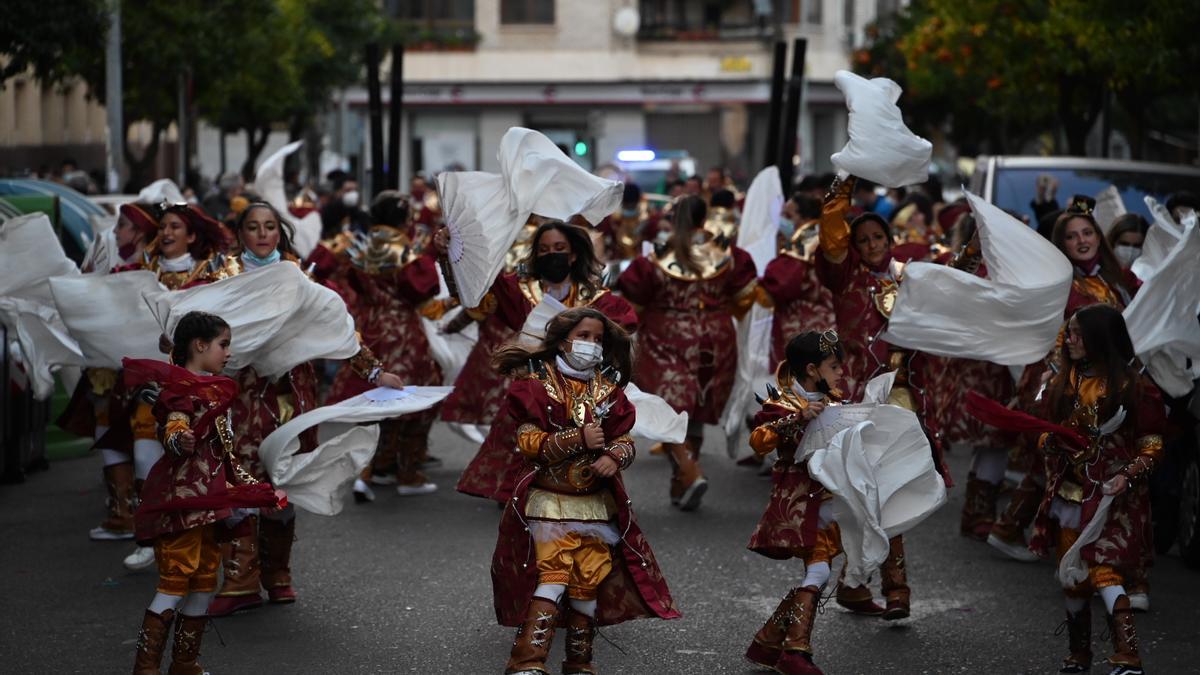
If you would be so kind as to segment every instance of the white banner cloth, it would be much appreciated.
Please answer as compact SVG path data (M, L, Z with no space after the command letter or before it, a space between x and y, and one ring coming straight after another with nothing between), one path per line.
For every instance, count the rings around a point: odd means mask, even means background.
M983 258L989 271L987 280L945 265L912 262L904 268L904 278L884 337L889 343L942 356L982 360L1009 366L1027 365L1043 358L1053 347L1061 327L1073 273L1071 264L1057 248L1029 228L993 205L968 192L966 196L978 222Z
M904 123L900 109L896 104L902 92L898 84L887 78L866 79L848 71L838 70L833 83L844 93L849 111L848 131L849 141L841 151L831 156L831 162L842 174L851 174L891 188L907 186L927 182L932 150L931 143L910 131Z
M447 172L437 175L438 191L443 203L443 214L449 233L448 256L462 303L468 307L477 306L500 272L506 254L531 214L563 220L578 214L594 225L615 211L623 194L623 184L588 174L540 132L513 126L502 139L498 154L501 170L500 174L481 172Z
M121 369L121 359L125 357L163 360L164 356L159 349L159 338L162 330L151 311L142 300L143 293L165 292L154 273L145 269L111 274L90 274L52 278L49 282L56 306L68 331L78 343L83 355L83 366Z
M172 336L179 319L189 311L198 310L217 314L230 324L232 334L231 357L227 367L230 372L252 366L263 377L275 378L303 363L316 359L347 359L358 353L359 345L353 320L340 296L329 288L312 281L294 264L281 262L205 285L179 291L157 291L142 294L165 335Z
M341 511L348 488L369 463L375 451L379 433L378 425L353 426L426 410L440 402L452 391L452 387L412 387L402 389L403 396L383 401L373 401L370 391L330 406L323 406L298 416L278 428L265 439L257 452L271 478L272 485L285 489L290 503L313 513L332 516ZM321 437L329 437L310 453L298 453L301 433L317 425L327 425L321 429Z

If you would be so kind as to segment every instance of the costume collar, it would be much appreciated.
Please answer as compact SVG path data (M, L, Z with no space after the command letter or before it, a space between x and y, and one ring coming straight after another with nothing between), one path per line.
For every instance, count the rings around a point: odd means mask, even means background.
M159 264L161 270L167 272L188 272L192 270L195 265L194 259L190 253L186 253L178 257L170 259L164 258L160 259Z

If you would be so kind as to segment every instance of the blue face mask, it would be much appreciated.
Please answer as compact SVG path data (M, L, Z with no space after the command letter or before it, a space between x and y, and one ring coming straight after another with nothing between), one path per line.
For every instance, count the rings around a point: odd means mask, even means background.
M280 261L281 255L278 249L273 250L269 256L261 257L255 254L250 249L245 249L242 254L244 259L256 266L263 266Z
M784 237L786 239L790 240L795 231L795 225L791 219L787 218L779 218L779 231Z

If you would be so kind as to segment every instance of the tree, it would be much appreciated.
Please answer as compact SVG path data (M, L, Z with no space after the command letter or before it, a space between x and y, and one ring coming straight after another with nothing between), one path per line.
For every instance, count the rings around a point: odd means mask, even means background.
M77 73L81 58L90 52L103 55L108 25L107 4L102 0L6 0L0 16L0 55L4 55L0 67L0 86L10 78L31 70L35 78L47 84L55 84Z

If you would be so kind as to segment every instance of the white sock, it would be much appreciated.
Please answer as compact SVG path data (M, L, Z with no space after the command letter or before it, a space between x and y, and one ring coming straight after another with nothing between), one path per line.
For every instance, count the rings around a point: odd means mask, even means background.
M148 609L156 614L161 614L168 609L173 610L177 608L184 598L183 596L170 595L159 592L157 592Z
M1067 612L1072 615L1076 615L1088 605L1089 598L1080 598L1068 596L1064 596L1064 602Z
M597 606L597 600L581 600L572 598L570 601L571 608L580 613L593 618L595 617Z
M163 454L163 447L157 440L151 439L135 439L134 445L135 477L140 480L144 480L148 475L153 466Z
M567 588L565 584L539 584L535 590L534 597L539 597L557 603Z
M820 589L826 584L832 571L828 562L820 562L807 566L806 575L802 583L803 587L813 587Z
M198 617L207 616L207 610L209 605L216 594L215 592L193 592L188 594L180 609L180 613L186 616L193 617Z
M1003 481L1008 462L1008 453L1006 449L983 447L975 448L973 463L973 468L976 478L995 485Z
M103 466L106 467L130 462L133 458L122 452L110 449L104 448L100 450L103 461Z
M94 431L94 440L98 441L108 431L109 427L105 425L101 425L97 424Z
M1115 602L1121 595L1125 595L1126 591L1122 585L1100 587L1099 592L1105 603L1107 611L1111 615L1113 612Z

